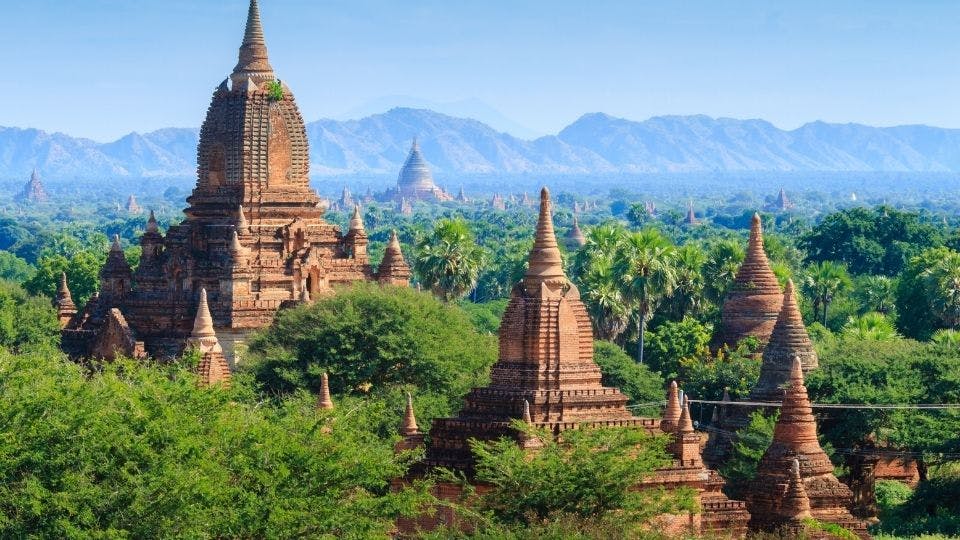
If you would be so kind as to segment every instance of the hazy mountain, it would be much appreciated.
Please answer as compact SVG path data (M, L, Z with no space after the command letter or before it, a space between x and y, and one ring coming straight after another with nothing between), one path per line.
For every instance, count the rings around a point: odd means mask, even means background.
M524 140L496 130L480 121L449 116L424 109L398 108L357 120L322 120L307 124L313 173L319 175L344 174L396 174L406 155L412 138L417 135L425 155L440 179L459 174L525 174L529 175L631 172L779 171L811 171L960 172L960 130L920 126L881 128L855 124L810 123L791 131L782 130L763 120L741 120L700 116L662 116L639 122L594 113L585 115L556 135ZM33 129L0 128L0 176L10 179L26 178L35 165L46 179L117 177L193 176L198 129L165 129L143 134L134 133L106 144Z

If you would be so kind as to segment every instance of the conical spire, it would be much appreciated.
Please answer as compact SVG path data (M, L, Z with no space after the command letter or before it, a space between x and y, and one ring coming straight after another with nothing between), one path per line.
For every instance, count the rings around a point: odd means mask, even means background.
M328 375L325 371L321 378L321 384L320 393L317 404L318 409L330 410L334 408L334 404L331 398L329 387L329 379Z
M247 220L245 216L244 210L242 205L238 206L236 227L237 231L241 234L245 234L249 232L249 226Z
M364 227L363 220L361 214L359 205L355 205L353 213L351 218L349 222L349 231L364 232Z
M239 60L231 77L235 85L250 79L255 82L262 81L272 81L275 77L269 61L257 0L251 0L249 7L244 37L239 53Z
M697 223L697 221L692 200L688 201L688 210L686 218L686 223L692 225Z
M542 448L544 445L543 441L536 435L531 436L525 432L521 431L518 437L518 441L520 446L525 449L532 450ZM522 419L525 425L532 427L534 425L531 414L529 401L525 399L523 407Z
M405 413L400 430L400 434L404 436L419 435L419 430L415 416L412 397L409 391L406 396L407 397Z
M205 288L201 288L200 295L200 299L196 313L191 337L197 339L201 338L214 337L215 335L212 316L208 306L207 293Z
M532 418L530 411L530 405L528 400L524 400L523 418L523 422L529 425L533 423Z
M572 226L567 235L567 239L576 247L581 247L586 244L586 238L579 226L578 217L574 214Z
M31 174L31 182L40 182L40 178L38 170L34 167Z
M158 225L155 216L154 212L151 208L149 215L147 223L146 232L151 233L158 233Z
M101 287L105 289L103 279L108 278L129 278L131 271L129 264L127 261L120 243L119 235L114 235L106 261L100 272L101 282Z
M392 229L390 239L385 250L383 258L378 268L378 280L382 283L389 283L401 285L407 284L411 274L410 269L404 258L396 230Z
M744 261L736 277L736 286L750 288L760 293L774 292L781 295L779 284L769 265L768 259L764 250L762 221L760 215L755 213L752 219L747 251Z
M119 234L114 234L112 242L110 252L113 253L122 253L123 252L120 241Z
M534 245L529 255L529 266L523 281L524 285L528 292L532 294L544 284L553 290L566 284L567 280L562 267L562 261L553 226L551 212L551 203L548 189L545 187L541 190L539 214Z
M68 286L67 280L67 276L65 272L61 272L60 280L57 292L57 300L59 305L64 300L69 300L72 304L72 296Z
M694 433L694 429L689 409L689 400L685 399L682 409L682 412L677 425L677 434L685 434Z
M811 517L811 508L810 501L807 495L800 472L799 460L795 458L791 461L787 490L780 506L780 515L787 520L796 521Z
M230 247L230 252L233 257L236 258L246 253L245 249L240 241L238 233L235 228L232 232Z
M678 423L682 413L679 398L678 387L676 381L672 381L668 390L666 407L661 422L661 430L668 433L672 433L675 429Z
M787 382L794 359L799 358L805 372L818 367L818 358L803 321L797 302L794 283L791 278L787 283L783 296L783 304L769 341L763 353L760 376L756 385L751 392L750 399L758 401L780 401L783 394L782 386Z

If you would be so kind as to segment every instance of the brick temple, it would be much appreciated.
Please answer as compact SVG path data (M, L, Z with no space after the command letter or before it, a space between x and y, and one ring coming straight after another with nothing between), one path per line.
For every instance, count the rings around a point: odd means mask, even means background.
M49 201L49 197L41 181L39 173L35 168L31 174L30 180L26 183L22 189L15 197L15 201L23 203L36 204L45 203Z
M71 301L57 304L63 327L62 348L73 357L153 356L162 359L180 354L194 332L193 324L202 300L209 312L218 347L231 363L237 346L254 330L268 326L280 307L332 292L334 286L363 280L405 285L410 275L396 242L392 242L390 261L375 271L367 257L367 238L360 215L356 211L346 234L325 219L319 196L309 187L308 146L304 123L290 88L278 80L269 61L257 1L251 0L239 60L230 76L216 88L202 126L198 148L198 181L187 202L184 221L162 234L152 213L140 242L143 251L135 273L127 262L116 238L100 277L100 292L77 313ZM208 335L193 340L197 343L211 342ZM62 282L63 296L69 298L68 284Z
M512 420L521 419L556 436L569 429L601 429L611 427L628 427L645 430L652 434L666 432L672 439L669 449L673 457L671 464L659 470L637 488L693 488L700 506L700 512L662 517L659 525L674 533L716 531L744 536L749 517L743 502L730 500L721 492L724 482L716 472L706 468L699 452L704 438L694 431L688 405L680 405L676 385L671 386L665 419L635 417L627 407L628 398L617 389L601 385L601 373L594 360L591 323L577 288L565 275L551 217L551 204L547 190L542 190L535 242L529 257L529 268L521 281L514 287L499 330L499 358L492 368L490 385L470 391L457 417L436 419L431 426L424 460L413 468L412 477L440 466L462 472L472 479L475 465L468 439L488 441L508 436L525 448L536 449L543 441L531 440L511 426ZM424 439L413 421L412 404L405 415L403 439L397 448L407 449L419 445ZM456 523L456 516L442 509L435 517L400 523L401 529L436 526L438 522ZM458 486L441 483L436 488L439 497L456 498L461 493Z

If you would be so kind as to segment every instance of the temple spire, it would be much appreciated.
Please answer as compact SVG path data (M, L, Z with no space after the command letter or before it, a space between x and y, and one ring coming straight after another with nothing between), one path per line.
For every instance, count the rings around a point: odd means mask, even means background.
M237 217L236 228L239 234L245 234L249 232L249 227L244 211L242 204L238 208Z
M788 380L794 359L800 358L804 372L818 367L818 358L803 321L797 302L794 283L791 278L787 283L783 295L783 304L767 345L763 352L760 375L757 383L751 391L750 399L754 401L781 401L783 394L783 386Z
M239 51L239 59L231 77L235 86L249 79L255 82L272 81L275 77L269 61L257 0L250 0L247 21L243 41Z
M682 435L683 434L693 433L694 429L689 409L689 400L685 399L677 426L677 433Z
M320 393L317 404L317 409L330 410L334 409L334 404L331 398L329 387L329 379L328 374L324 372L321 378L321 384Z
M155 216L154 212L151 208L149 215L147 223L146 232L150 233L154 233L158 232L158 225Z
M551 290L555 290L566 284L567 280L562 267L562 257L557 243L552 220L549 190L545 187L541 190L539 214L534 245L529 255L529 266L523 280L524 286L531 295L545 285Z
M681 415L681 407L679 401L678 387L676 381L672 381L668 390L666 407L661 422L661 430L668 433L672 433L677 425Z
M351 218L349 222L349 231L364 231L364 226L362 217L360 211L360 206L355 204L353 213Z
M419 430L414 412L413 402L411 394L408 392L406 395L406 408L402 424L400 430L400 434L404 436L419 435Z
M811 516L811 510L810 501L807 495L800 472L799 460L794 458L791 463L787 489L780 507L781 516L786 520L791 521L800 521Z
M202 288L200 292L200 299L197 310L191 335L192 338L202 338L215 336L213 321L209 308L206 289Z

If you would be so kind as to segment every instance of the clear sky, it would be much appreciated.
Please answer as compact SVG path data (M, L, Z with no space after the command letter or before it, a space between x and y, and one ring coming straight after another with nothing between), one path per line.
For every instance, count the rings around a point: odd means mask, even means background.
M584 113L598 111L638 120L662 114L695 114L766 119L786 129L814 120L890 125L916 123L960 128L960 1L856 1L586 0L260 0L263 21L273 68L292 88L307 120L338 116L384 96L403 95L438 102L479 99L521 125L541 133L554 133ZM105 141L132 131L200 125L212 91L234 66L246 14L246 0L3 0L0 21L0 125L43 128Z

